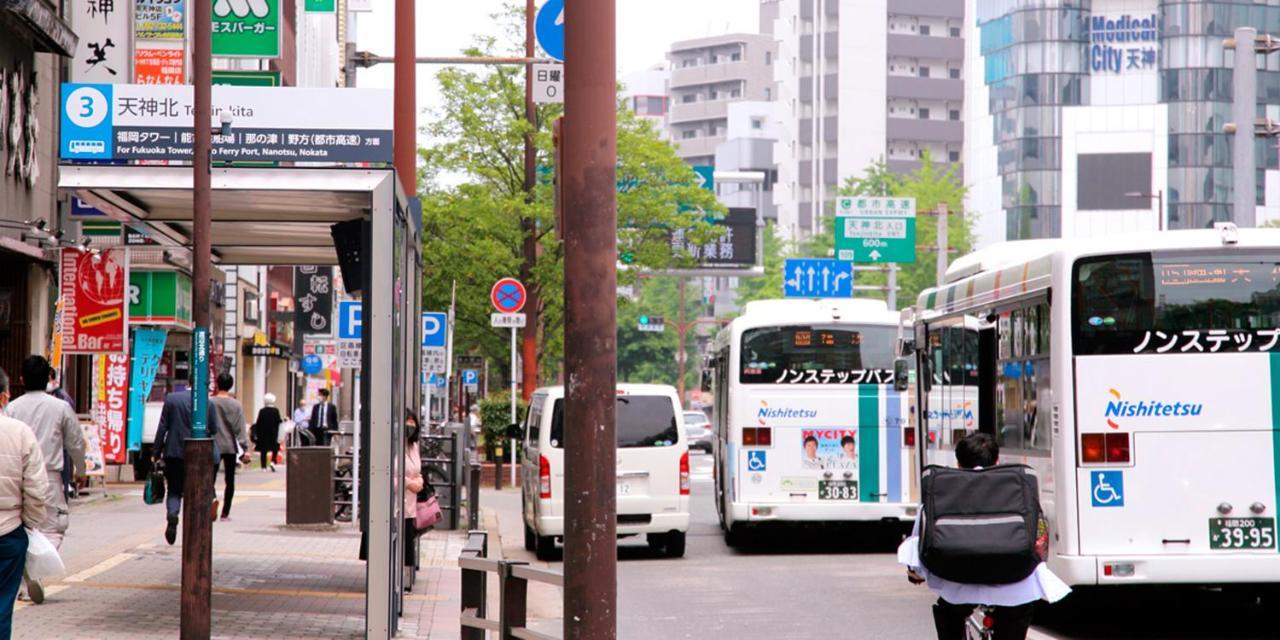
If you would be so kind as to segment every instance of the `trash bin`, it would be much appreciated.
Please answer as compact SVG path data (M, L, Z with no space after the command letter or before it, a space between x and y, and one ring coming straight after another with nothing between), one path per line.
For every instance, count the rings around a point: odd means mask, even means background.
M286 524L295 525L330 524L334 523L334 473L333 450L329 447L295 447L287 450L286 482Z

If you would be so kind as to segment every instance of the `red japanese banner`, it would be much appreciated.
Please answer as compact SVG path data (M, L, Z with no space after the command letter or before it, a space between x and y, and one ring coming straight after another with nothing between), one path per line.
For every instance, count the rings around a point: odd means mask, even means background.
M126 443L129 358L126 353L104 355L95 357L95 386L97 390L94 406L94 421L98 426L102 439L103 458L106 463L122 464L127 462Z
M124 248L117 247L95 252L83 251L77 248L63 249L60 262L60 289L63 302L61 335L63 354L107 353L125 353L126 297L128 282L127 253Z

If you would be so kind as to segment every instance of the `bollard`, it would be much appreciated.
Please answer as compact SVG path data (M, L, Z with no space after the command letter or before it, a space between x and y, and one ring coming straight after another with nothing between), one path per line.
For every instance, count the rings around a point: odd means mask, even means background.
M527 624L527 581L512 574L513 568L518 565L527 565L527 563L518 561L508 561L502 563L499 572L499 621L500 627L499 638L506 640L516 637L512 635L512 629L524 629Z
M468 530L479 530L479 514L481 465L477 462L473 462L470 467L470 475L468 485Z
M496 491L501 491L503 487L502 485L503 471L504 467L502 454L500 454L495 457L495 475L494 486Z

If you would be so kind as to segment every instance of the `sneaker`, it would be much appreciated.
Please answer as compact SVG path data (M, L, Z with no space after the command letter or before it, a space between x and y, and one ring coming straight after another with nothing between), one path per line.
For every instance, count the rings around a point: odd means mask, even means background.
M177 527L180 519L176 515L172 515L168 517L168 521L165 533L165 538L168 544L172 546L175 543L177 534Z
M272 464L269 464L270 471L274 473L276 472L276 466L274 463L270 463Z
M37 605L42 604L45 600L45 594L40 580L26 579L27 592L32 603Z

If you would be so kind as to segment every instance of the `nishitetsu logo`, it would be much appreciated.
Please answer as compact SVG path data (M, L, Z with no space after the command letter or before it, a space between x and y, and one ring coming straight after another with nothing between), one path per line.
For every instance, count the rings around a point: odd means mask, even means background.
M758 420L761 425L767 426L766 420L771 419L807 419L816 418L818 414L818 410L810 409L783 407L770 407L766 401L762 400L760 409L758 411Z
M1107 425L1113 429L1120 429L1119 425L1113 418L1142 417L1189 417L1198 416L1202 413L1204 404L1198 403L1172 402L1165 402L1153 400L1144 400L1136 402L1124 400L1120 392L1113 388L1108 391L1114 399L1107 403L1105 414Z

